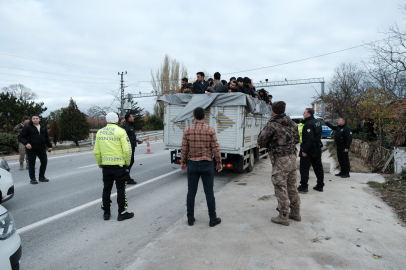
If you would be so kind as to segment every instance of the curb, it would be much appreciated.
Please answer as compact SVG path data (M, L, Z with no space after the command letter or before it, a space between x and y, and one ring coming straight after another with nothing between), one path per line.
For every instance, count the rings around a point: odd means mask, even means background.
M89 147L71 148L73 149L56 150L51 152L47 152L47 155L50 156L59 155L64 154L81 152L93 150L93 146L87 146ZM11 155L13 156L8 156L0 157L1 158L6 161L18 161L20 157L20 155Z

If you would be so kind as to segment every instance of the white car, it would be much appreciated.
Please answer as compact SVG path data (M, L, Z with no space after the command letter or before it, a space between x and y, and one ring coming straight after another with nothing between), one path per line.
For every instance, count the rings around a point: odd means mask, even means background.
M21 239L17 232L16 234L16 229L13 217L5 208L0 205L0 270L16 270L20 269L20 261L22 253L21 244Z
M10 199L14 196L14 185L13 180L8 163L4 160L0 158L0 204Z

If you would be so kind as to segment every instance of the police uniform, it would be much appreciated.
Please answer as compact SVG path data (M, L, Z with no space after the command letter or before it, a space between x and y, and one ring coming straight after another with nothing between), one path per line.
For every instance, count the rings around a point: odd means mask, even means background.
M300 169L301 179L300 186L298 190L303 192L307 192L310 166L312 166L317 178L317 184L316 188L321 192L324 185L324 174L321 157L322 153L321 149L322 145L321 139L322 133L322 127L320 121L316 119L312 116L310 116L303 121L304 124L302 134L302 144L301 142L299 157L300 155ZM302 153L306 153L306 157L302 156Z
M123 130L124 128L126 132L131 144L131 148L132 152L131 157L131 161L129 167L127 168L128 170L128 177L127 184L137 184L134 179L131 178L130 173L132 167L134 163L134 152L135 148L137 145L137 141L138 141L135 133L134 128L131 124L131 123L126 121L122 126Z
M131 158L131 144L125 130L114 123L118 123L118 116L114 113L109 113L106 117L108 125L97 132L94 150L94 154L98 165L102 167L104 185L102 199L103 203L102 208L105 213L104 217L107 221L110 217L110 196L114 181L116 182L118 211L119 212L118 219L119 221L132 218L135 214L127 212L127 202L125 190L127 175L125 166L129 166Z
M337 155L339 163L341 168L341 172L335 176L349 177L350 167L348 152L345 152L345 149L349 150L352 142L352 132L351 128L347 125L345 124L341 126L334 126L327 122L326 121L326 125L333 130L335 130L335 141L337 148Z

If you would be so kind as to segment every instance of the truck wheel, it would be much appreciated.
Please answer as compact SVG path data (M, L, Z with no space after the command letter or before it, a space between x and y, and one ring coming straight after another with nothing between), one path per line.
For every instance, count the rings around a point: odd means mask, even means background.
M254 168L254 164L255 160L253 149L250 150L249 162L249 166L247 168L247 172L252 172Z

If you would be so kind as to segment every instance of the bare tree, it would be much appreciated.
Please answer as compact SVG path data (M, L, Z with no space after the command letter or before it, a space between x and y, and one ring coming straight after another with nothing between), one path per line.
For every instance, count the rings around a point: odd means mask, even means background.
M182 76L187 76L187 69L182 65L175 59L171 59L168 55L165 55L164 60L161 66L155 73L151 71L152 80L151 83L155 92L158 96L157 95L157 99L164 94L172 94L177 93L181 85L180 81ZM163 120L164 112L164 104L157 101L154 107L154 114Z
M35 93L29 88L21 84L14 84L7 87L3 87L1 91L6 92L12 95L25 101L30 100L34 100L37 98L37 94Z

